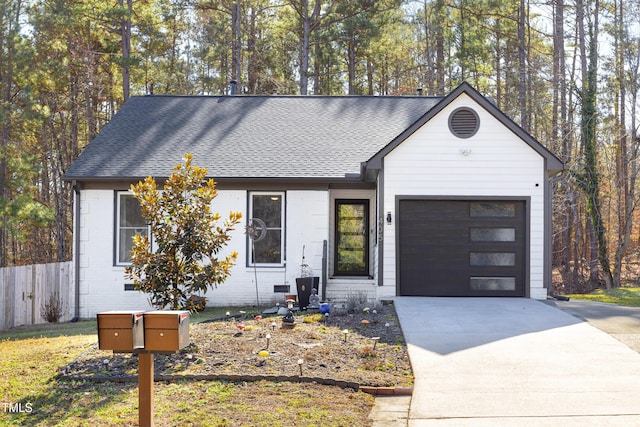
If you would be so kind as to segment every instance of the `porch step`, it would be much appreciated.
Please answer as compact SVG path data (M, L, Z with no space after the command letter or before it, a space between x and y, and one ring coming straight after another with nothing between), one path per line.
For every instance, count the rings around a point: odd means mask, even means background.
M377 282L375 279L363 278L331 278L327 280L326 297L328 301L345 301L356 296L365 295L367 299L373 300L377 299Z

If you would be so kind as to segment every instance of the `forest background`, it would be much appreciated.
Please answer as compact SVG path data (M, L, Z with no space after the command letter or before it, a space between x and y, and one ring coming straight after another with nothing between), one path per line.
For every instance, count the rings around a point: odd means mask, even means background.
M465 80L494 101L498 107L564 161L568 170L555 179L553 261L561 292L579 292L601 287L615 287L639 280L640 236L637 187L639 144L637 109L640 84L640 2L619 0L49 0L0 0L0 266L71 260L73 188L60 180L67 168L130 96L170 94L207 95L229 94L231 80L236 80L239 94L348 95L414 96L420 87L424 96L446 94Z

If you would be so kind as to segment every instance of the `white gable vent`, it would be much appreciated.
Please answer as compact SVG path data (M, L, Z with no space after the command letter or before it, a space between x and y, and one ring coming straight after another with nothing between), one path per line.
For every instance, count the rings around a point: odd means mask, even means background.
M466 107L462 107L453 111L449 117L449 127L451 132L456 136L460 138L469 138L476 134L479 128L480 121L476 111Z

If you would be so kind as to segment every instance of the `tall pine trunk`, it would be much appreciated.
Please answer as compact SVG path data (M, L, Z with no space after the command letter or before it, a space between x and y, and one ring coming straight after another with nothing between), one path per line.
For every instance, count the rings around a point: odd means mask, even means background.
M640 145L640 139L636 133L637 125L637 111L638 93L640 89L640 41L629 42L630 47L629 52L635 52L635 57L629 56L628 81L624 73L620 73L620 82L621 88L629 87L629 92L631 109L630 116L632 134L628 137L624 117L621 117L621 130L624 134L625 150L625 177L626 183L624 205L618 209L622 212L619 226L621 236L615 254L613 276L615 286L622 286L622 276L623 260L629 246L633 229L633 222L636 205L636 184L639 172L638 160ZM622 27L622 0L620 0L620 23ZM620 64L621 71L624 71L624 64Z
M241 4L239 2L231 6L232 32L232 53L231 76L232 80L234 80L239 84L241 76Z
M436 46L436 95L444 95L445 89L445 69L444 46L444 36L443 19L445 7L444 0L436 0L435 18Z
M127 4L126 15L123 10L123 16L121 22L121 32L122 54L122 72L123 100L126 101L130 95L130 55L131 45L132 7L132 0L127 0ZM124 9L124 0L119 0L120 7Z
M302 10L305 15L302 18L302 34L300 58L300 65L299 69L300 75L300 95L307 95L308 78L310 47L311 18L308 13L308 0L302 0Z
M529 127L527 111L527 93L526 50L525 30L526 18L526 5L525 0L520 0L518 31L519 47L518 51L519 71L519 89L520 125L524 130L529 131Z
M0 42L0 54L4 52L5 57L0 59L0 83L4 85L2 99L4 106L4 111L0 111L3 116L0 120L1 125L0 140L0 204L6 203L9 196L7 185L7 161L8 149L11 136L11 110L14 81L15 38L19 30L19 21L21 5L20 0L4 6L1 11L0 22L2 31L6 28L5 34L0 34L4 40ZM8 236L7 216L4 212L0 220L0 267L5 267L7 263L9 241Z

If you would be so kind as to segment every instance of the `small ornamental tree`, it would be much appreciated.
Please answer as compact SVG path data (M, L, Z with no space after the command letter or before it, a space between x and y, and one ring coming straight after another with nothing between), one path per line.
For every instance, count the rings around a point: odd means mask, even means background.
M161 191L157 189L155 181L151 176L131 187L134 196L140 203L142 214L150 225L151 237L136 235L134 239L131 260L132 264L126 268L126 276L133 281L135 288L149 294L151 304L159 308L184 309L195 311L198 300L191 297L195 294L217 286L227 279L238 255L235 251L220 260L217 255L230 239L229 234L241 220L241 212L230 212L229 217L222 224L220 215L211 211L212 200L217 196L214 179L206 179L207 168L192 166L192 154L184 154L184 164L177 165Z

